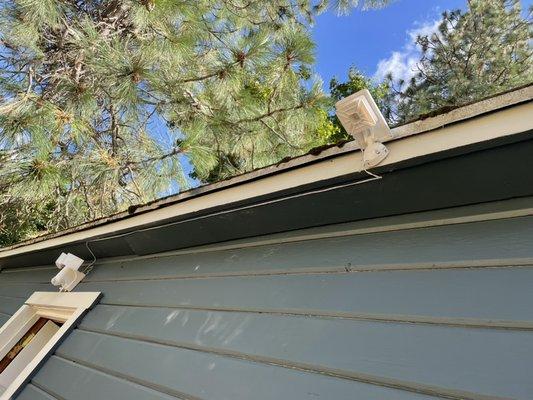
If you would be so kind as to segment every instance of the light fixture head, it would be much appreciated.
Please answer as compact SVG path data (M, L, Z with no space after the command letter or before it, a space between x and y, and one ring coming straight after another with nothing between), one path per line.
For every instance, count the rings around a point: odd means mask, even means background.
M346 131L357 141L359 146L363 153L363 169L367 169L375 166L382 162L387 156L389 152L382 142L389 140L393 137L387 123L374 101L369 91L366 88L353 94L341 100L336 103L336 114Z
M54 286L58 286L62 292L66 291L70 291L85 277L84 273L78 271L84 261L84 260L70 253L61 253L55 263L60 270L58 274L52 278L51 282Z
M369 129L373 127L377 124L377 117L373 109L364 95L360 95L356 96L352 95L336 103L337 115L342 124L348 133L353 135L363 130Z
M58 258L55 263L58 268L61 269L67 267L72 268L70 269L78 270L81 265L83 264L84 260L70 253L61 253L61 254Z

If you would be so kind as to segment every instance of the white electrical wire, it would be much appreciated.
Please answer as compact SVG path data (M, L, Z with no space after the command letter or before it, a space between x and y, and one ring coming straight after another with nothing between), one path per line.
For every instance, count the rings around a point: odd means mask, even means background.
M89 246L89 241L86 241L85 244L86 248L88 249L91 254L93 258L92 262L87 266L85 268L83 272L86 276L87 275L92 271L97 260L97 258L96 256Z

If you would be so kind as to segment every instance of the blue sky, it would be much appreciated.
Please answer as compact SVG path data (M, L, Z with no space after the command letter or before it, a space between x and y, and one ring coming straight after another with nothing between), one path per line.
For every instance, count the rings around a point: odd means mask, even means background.
M416 34L430 31L444 10L464 8L467 0L396 0L384 9L363 11L357 9L347 16L338 16L332 13L326 13L318 17L313 28L313 37L317 45L317 59L316 72L323 78L325 88L328 88L330 79L335 76L343 80L349 67L353 65L357 67L369 76L374 76L378 79L389 70L394 70L397 76L408 78L413 63L416 59L417 50L412 44L412 39ZM524 8L532 4L533 0L521 0ZM381 68L377 68L381 62Z

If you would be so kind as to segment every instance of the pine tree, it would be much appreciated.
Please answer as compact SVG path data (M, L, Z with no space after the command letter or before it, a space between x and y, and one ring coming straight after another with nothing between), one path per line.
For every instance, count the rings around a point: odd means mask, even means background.
M326 98L310 72L314 59L314 46L308 28L314 15L332 6L343 12L357 5L357 0L320 1L256 0L7 0L0 7L0 94L2 101L0 108L0 212L7 215L16 203L18 227L43 227L53 231L114 213L136 203L143 203L186 188L190 181L182 165L192 163L195 177L203 181L218 179L269 164L283 157L302 153L317 143L316 130ZM384 5L385 0L367 0L362 6ZM46 216L44 223L32 224L41 215ZM3 221L5 231L17 230Z
M399 82L397 111L399 121L405 121L436 110L468 103L533 81L531 10L526 17L522 16L521 4L519 0L469 0L467 11L458 10L444 13L437 32L433 34L417 37L417 43L423 53L417 66L418 72L410 82Z

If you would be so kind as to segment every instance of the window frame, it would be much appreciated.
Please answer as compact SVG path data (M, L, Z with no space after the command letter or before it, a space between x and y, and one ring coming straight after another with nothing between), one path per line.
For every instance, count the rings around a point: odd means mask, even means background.
M89 309L97 303L101 296L101 292L34 292L17 311L0 329L0 359L2 359L25 334L40 317L62 322L62 326L31 361L25 367L17 377L0 396L0 400L10 400L21 390L39 368L59 345L66 336L77 324Z

